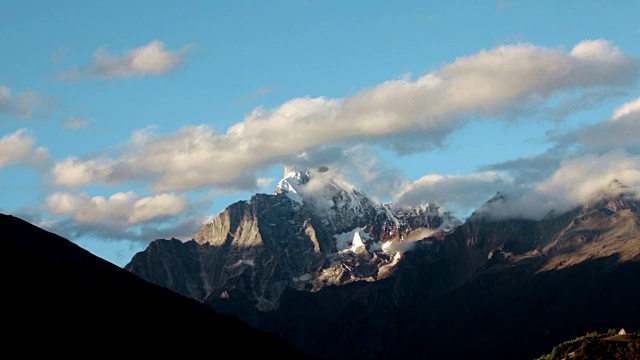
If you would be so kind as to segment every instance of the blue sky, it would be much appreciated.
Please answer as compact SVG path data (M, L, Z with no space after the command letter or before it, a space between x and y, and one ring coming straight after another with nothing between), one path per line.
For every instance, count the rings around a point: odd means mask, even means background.
M407 204L438 202L463 219L498 191L511 194L512 202L505 215L538 217L552 209L562 210L588 201L615 179L638 191L640 184L640 72L640 1L206 1L0 1L0 199L0 212L20 217L70 240L121 267L155 238L189 239L206 221L233 202L247 199L255 192L272 192L286 165L311 166L327 165L379 200Z

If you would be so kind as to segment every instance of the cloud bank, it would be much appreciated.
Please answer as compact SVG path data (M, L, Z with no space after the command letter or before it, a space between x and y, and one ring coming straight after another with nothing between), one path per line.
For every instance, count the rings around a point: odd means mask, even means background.
M513 114L542 106L557 95L569 97L591 90L619 92L635 85L638 79L639 62L605 40L586 40L569 51L526 44L501 46L466 57L462 57L436 71L414 79L409 77L388 81L345 98L295 98L274 109L258 108L220 135L207 125L187 126L171 134L161 135L146 132L143 137L136 133L121 153L110 157L77 158L70 157L57 163L52 172L56 184L71 187L82 186L91 183L108 183L144 180L151 182L155 191L189 190L213 186L244 188L256 187L256 172L271 165L292 160L303 152L330 145L344 147L364 143L386 147L400 154L422 151L442 146L445 139L467 122L497 117L507 121L513 119ZM150 54L163 53L153 43L119 58L107 57L105 61L94 61L92 73L107 76L124 76L132 74L132 65L116 66L111 64L131 64L141 50L153 45L157 49ZM157 64L176 64L174 60ZM158 65L153 69L165 69L165 65Z
M79 222L90 222L126 220L126 224L137 224L157 217L173 215L177 215L186 209L188 201L186 197L173 194L161 194L149 197L141 197L133 192L118 192L107 198L100 196L91 197L85 193L77 194L58 192L47 197L44 204L52 214L72 214L74 219Z
M474 210L484 203L479 198L484 195L488 199L499 191L501 200L486 205L478 211L495 218L516 217L539 219L553 211L559 213L600 199L604 196L616 196L622 194L640 199L640 146L637 137L640 132L640 97L615 109L611 117L595 124L552 137L556 142L556 146L543 154L485 166L486 172L464 176L451 176L429 175L411 183L406 184L399 196L400 203L427 201L431 199L455 210L460 209ZM496 171L506 176L497 176Z

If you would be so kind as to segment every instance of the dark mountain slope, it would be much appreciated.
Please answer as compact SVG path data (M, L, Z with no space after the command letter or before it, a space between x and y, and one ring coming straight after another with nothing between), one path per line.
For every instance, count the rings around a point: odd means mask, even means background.
M22 357L33 355L61 355L74 358L98 355L111 356L179 356L183 358L207 356L218 357L225 354L242 358L276 356L284 358L305 358L301 352L285 343L278 336L255 329L235 317L217 313L199 302L143 280L131 273L95 256L64 238L46 231L16 217L0 214L2 253L1 265L2 287L2 336L3 352L18 354Z
M361 282L324 288L316 293L286 289L277 310L257 313L251 303L222 298L207 303L223 313L237 314L258 328L275 331L293 343L325 359L365 358L370 359L463 359L470 358L503 359L532 359L554 344L593 329L640 326L640 313L637 309L640 302L640 224L637 202L616 199L597 203L539 221L517 219L493 220L475 216L447 237L435 252L426 244L417 244L415 249L406 253L393 276L373 282Z
M416 358L415 353L439 359L483 358L490 359L532 359L563 339L575 337L592 329L603 330L612 327L637 327L640 323L640 314L637 309L640 298L640 289L637 285L640 272L640 262L629 262L618 264L618 256L606 258L593 259L563 269L539 273L534 272L531 264L523 264L498 272L481 274L464 286L444 296L431 300L426 308L417 304L408 305L405 312L418 314L401 334L409 336L397 337L398 349L397 355L402 358Z

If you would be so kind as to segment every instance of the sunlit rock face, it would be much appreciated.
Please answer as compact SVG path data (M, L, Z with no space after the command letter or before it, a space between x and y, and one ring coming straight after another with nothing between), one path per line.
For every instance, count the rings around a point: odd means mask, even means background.
M240 297L253 304L260 311L272 310L278 307L281 294L285 288L314 292L326 286L346 284L359 281L373 282L387 277L394 272L405 251L421 241L427 242L436 248L446 234L461 223L444 209L430 203L419 207L394 209L392 205L376 202L352 185L341 179L328 168L324 168L300 171L286 169L284 178L279 181L273 194L256 194L247 201L240 201L229 206L196 233L193 240L184 243L177 240L156 240L143 252L136 254L126 269L148 280L203 302Z

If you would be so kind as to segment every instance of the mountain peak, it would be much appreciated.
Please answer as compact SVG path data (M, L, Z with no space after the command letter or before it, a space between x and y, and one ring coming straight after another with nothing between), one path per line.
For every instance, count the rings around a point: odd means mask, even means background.
M185 288L183 280L176 281L181 275L160 279L146 270L148 265L144 260L133 262L129 269L137 268L137 272L153 277L157 281L201 301L244 296L255 302L255 310L269 311L279 307L280 298L286 287L308 291L316 291L324 287L362 281L375 281L391 276L406 253L421 241L434 252L447 234L461 223L444 209L434 204L427 204L414 207L393 208L390 204L383 204L369 197L333 170L324 166L314 169L287 167L273 194L255 194L248 203L243 201L232 204L196 234L192 245L200 250L193 254L194 248L187 249L179 256L192 257L206 253L207 262L214 262L214 272L202 277L200 272L191 275L191 286ZM166 248L149 247L148 252L154 258L164 257L163 252L172 252L174 244Z
M291 178L293 179L297 179L303 182L305 182L309 180L310 176L310 170L306 168L300 169L298 167L294 166L285 166L284 169L283 175L283 179L287 179Z
M334 197L336 193L343 192L353 192L362 193L351 184L332 171L326 165L315 169L303 168L301 169L294 166L285 166L284 171L284 177L277 184L274 194L284 194L292 200L300 204L305 202L309 205L323 205L328 204L330 208L331 204L330 198Z
M613 179L608 185L608 186L601 190L600 193L603 197L609 196L618 197L625 197L634 196L636 193L635 189L628 186L617 179Z

